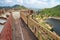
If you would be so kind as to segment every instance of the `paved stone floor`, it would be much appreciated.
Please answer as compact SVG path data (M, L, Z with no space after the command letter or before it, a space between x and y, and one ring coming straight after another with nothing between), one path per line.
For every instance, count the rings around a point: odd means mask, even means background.
M20 19L20 15L18 14L14 14L13 12L14 23L13 24L13 28L12 26L13 30L13 34L12 37L13 35L13 40L38 40L30 30L23 21L23 20ZM19 15L19 17L16 16ZM16 18L15 19L15 17L16 17Z

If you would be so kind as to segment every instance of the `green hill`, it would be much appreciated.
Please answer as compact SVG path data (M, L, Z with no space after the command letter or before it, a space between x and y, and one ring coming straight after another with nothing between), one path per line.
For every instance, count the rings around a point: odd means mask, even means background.
M60 17L60 5L58 5L52 8L48 8L44 9L38 13L42 14L40 15L44 15L47 16L45 15L49 16Z

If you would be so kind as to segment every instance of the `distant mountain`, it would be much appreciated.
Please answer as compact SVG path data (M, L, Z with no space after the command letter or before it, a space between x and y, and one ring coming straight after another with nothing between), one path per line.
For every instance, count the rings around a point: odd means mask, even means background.
M12 7L8 6L0 6L0 9L4 8L8 8L7 9Z
M26 9L26 7L18 5L14 5L13 7L12 5L12 8L19 9Z
M13 5L15 6L0 6L0 9L4 8L7 9L12 9L10 8L19 9L26 9L26 7L18 5Z
M20 5L15 5L12 7L20 7Z

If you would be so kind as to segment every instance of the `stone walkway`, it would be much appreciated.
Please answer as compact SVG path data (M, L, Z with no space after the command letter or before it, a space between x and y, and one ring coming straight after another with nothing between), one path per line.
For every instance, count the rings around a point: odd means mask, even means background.
M13 36L13 40L39 40L37 39L32 32L29 30L29 28L24 24L24 22L20 19L20 15L18 14L17 13L20 13L18 12L16 13L16 12L13 12L13 18L14 18L14 21L13 21L14 23L13 23L13 27L12 28L13 28L13 35L12 36ZM15 13L15 14L14 13ZM19 16L18 15L19 15ZM16 18L15 18L16 17Z

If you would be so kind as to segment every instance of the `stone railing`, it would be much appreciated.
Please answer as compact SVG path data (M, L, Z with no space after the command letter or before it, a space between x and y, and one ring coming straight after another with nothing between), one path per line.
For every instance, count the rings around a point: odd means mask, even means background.
M35 21L31 18L30 17L26 11L26 13L24 12L20 12L21 17L31 30L36 36L39 40L60 40L60 37L47 29L41 26Z

